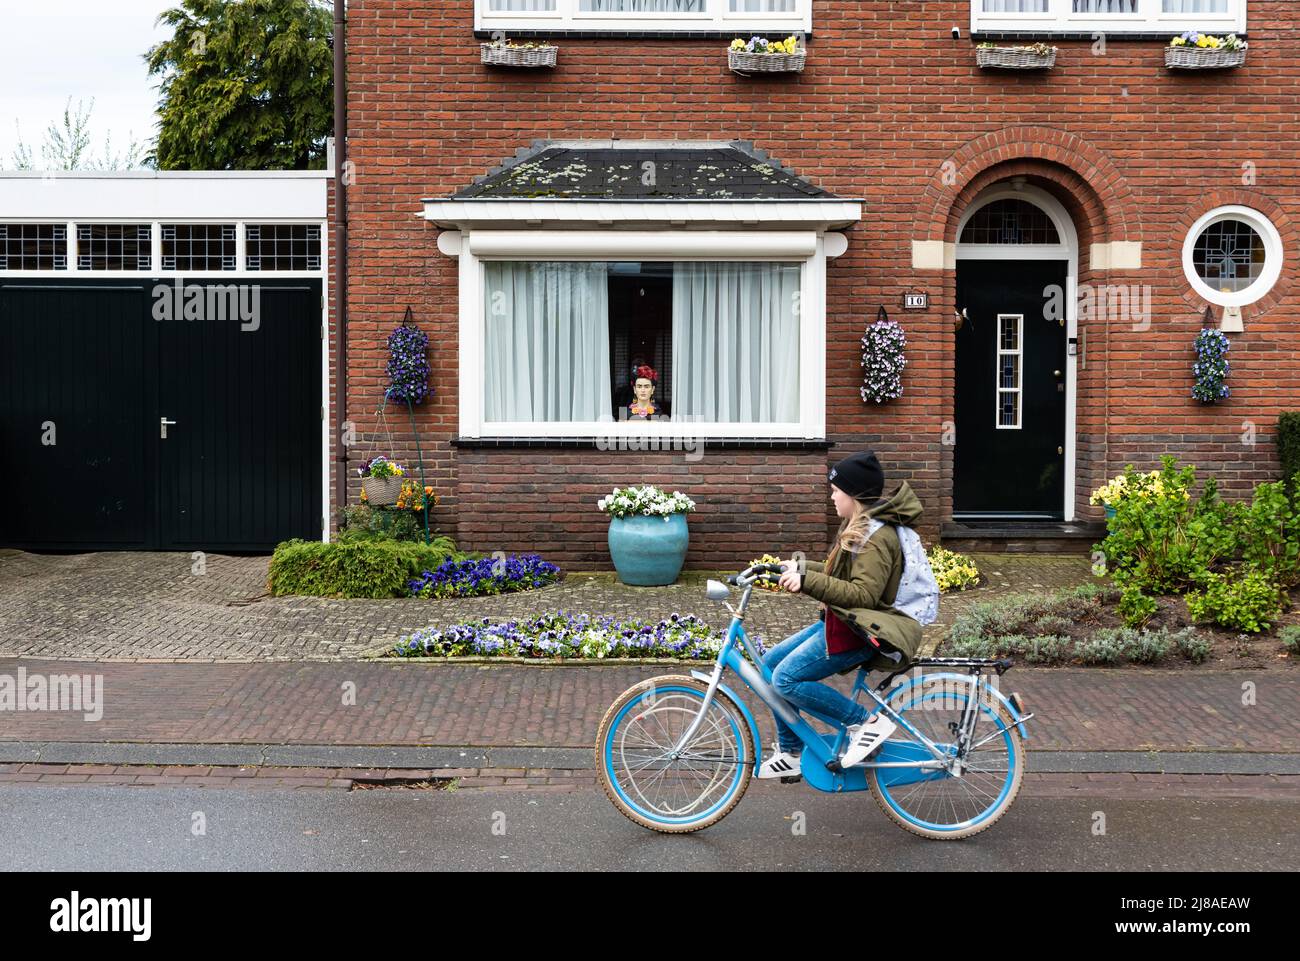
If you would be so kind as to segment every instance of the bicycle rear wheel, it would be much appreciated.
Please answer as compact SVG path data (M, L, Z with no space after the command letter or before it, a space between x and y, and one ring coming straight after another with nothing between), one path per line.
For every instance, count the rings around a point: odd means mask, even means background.
M1023 777L1025 758L1021 734L1010 711L983 683L976 689L974 677L967 681L929 676L917 683L896 689L887 703L921 733L951 755L956 756L956 735L950 725L959 724L968 702L975 697L979 712L971 744L990 739L967 753L962 776L956 777L946 770L920 771L904 768L870 768L868 785L879 806L892 821L910 832L932 839L953 840L969 837L988 829L1005 814L1016 797ZM901 726L877 754L886 755L891 744L899 752L927 759L933 755Z
M613 804L629 819L642 826L665 833L689 833L715 824L735 807L749 784L755 755L749 727L737 705L719 689L716 693L697 732L676 761L667 756L700 711L709 685L690 676L667 676L643 681L624 692L609 708L601 723L596 744L596 765L602 785Z

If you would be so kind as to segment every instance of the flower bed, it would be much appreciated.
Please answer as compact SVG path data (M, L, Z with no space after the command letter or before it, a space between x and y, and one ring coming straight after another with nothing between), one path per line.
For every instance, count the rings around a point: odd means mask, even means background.
M541 559L540 555L530 555L475 559L448 559L434 571L426 571L419 577L409 582L410 594L415 597L442 598L498 595L536 589L555 582L560 574L560 568Z
M442 628L431 627L401 638L390 654L399 657L433 657L440 658L479 657L542 659L575 658L598 660L616 658L707 660L715 658L726 635L710 628L693 615L674 614L654 625L637 619L619 621L610 616L595 617L586 613L570 614L562 611L528 620L495 621L487 617Z

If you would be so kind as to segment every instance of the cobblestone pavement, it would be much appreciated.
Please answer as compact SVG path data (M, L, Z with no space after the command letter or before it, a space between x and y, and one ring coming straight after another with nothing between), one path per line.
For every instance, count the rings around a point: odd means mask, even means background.
M232 660L236 661L349 659L386 648L415 629L480 617L509 618L560 610L659 619L673 612L693 613L719 629L726 628L728 613L702 596L707 572L685 572L677 584L662 588L630 588L617 583L612 575L576 575L543 590L499 597L440 600L400 599L376 601L266 596L267 557L206 556L206 573L194 574L192 556L182 553L104 553L73 555L42 555L0 550L0 655L110 660L121 659ZM1008 592L1039 591L1081 583L1091 578L1087 556L989 554L973 556L987 580L977 589L943 597L940 622L927 630L927 642L934 644L951 618L971 604ZM755 592L746 628L771 644L805 627L817 617L818 605L809 598Z
M107 786L269 789L384 789L462 790L489 792L571 793L601 790L593 772L562 769L441 769L436 770L196 766L0 764L0 785L22 783L46 787ZM1300 800L1300 775L1042 774L1029 771L1024 775L1019 797L1104 797L1109 800L1184 797L1215 799ZM795 797L808 789L754 778L746 791Z
M0 675L94 673L103 676L102 717L88 721L82 711L6 711L0 715L0 742L131 742L222 744L505 746L591 749L606 709L625 689L646 678L689 672L690 665L555 666L389 661L317 663L140 663L48 661L0 658ZM1019 691L1036 717L1029 723L1029 751L1234 751L1276 753L1300 753L1300 676L1292 672L1123 670L1015 668L1000 680L1004 692ZM741 687L737 690L755 713L764 745L774 740L773 721L763 704ZM1243 684L1253 683L1253 703L1243 704ZM845 691L851 678L835 676L830 682Z

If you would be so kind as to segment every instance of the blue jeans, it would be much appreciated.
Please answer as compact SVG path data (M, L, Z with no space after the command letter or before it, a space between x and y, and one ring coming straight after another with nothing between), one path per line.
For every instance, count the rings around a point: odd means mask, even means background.
M823 622L819 621L793 635L765 653L763 663L771 670L773 686L781 696L798 708L815 710L828 717L836 718L847 726L862 723L868 716L868 709L828 686L815 682L866 660L872 655L868 647L828 656ZM777 716L776 723L780 750L790 753L802 751L803 741Z

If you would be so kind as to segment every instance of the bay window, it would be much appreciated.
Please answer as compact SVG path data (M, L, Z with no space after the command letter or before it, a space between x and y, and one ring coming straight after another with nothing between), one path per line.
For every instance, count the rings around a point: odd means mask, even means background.
M1246 32L1246 0L971 0L972 33L1005 32L1077 33L1090 35L1095 32L1176 34L1193 29L1222 34Z
M502 430L512 436L578 434L631 420L635 382L651 368L654 390L652 422L670 422L660 430L694 431L703 424L729 434L757 428L760 433L798 433L802 421L801 366L803 265L776 261L559 261L485 260L482 266L482 422L487 435ZM635 420L636 430L643 430L646 420Z
M475 0L475 29L480 32L507 31L565 31L616 32L622 31L735 33L788 31L810 33L812 29L812 0Z

